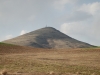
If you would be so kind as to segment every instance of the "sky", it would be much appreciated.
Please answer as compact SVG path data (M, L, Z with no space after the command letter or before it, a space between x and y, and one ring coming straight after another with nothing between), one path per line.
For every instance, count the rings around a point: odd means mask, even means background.
M57 29L71 37L84 42L88 43L92 45L100 46L100 0L0 0L0 41L1 41L13 38L17 36L19 36L32 31L45 27L46 25L49 27L53 27Z

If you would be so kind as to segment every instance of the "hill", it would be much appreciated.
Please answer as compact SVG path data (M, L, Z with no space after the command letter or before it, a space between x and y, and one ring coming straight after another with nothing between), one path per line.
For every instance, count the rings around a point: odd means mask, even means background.
M6 75L100 75L100 59L98 59L100 56L100 48L90 48L74 49L49 49L41 49L29 47L20 46L1 43L0 46L0 72L1 74L2 70L7 70L8 74Z
M50 27L44 27L46 28L42 28L28 33L17 37L12 39L3 41L5 43L13 44L23 46L29 46L39 48L52 48L56 49L57 47L57 49L62 48L83 48L94 47L92 45L82 42L70 37L67 35L66 35L63 33L59 31L54 28Z
M0 42L0 54L9 54L10 53L12 54L12 53L27 53L30 52L31 53L31 52L37 52L37 51L40 51L40 49L37 48L31 48L32 47L18 46L18 45L13 45L13 44L6 44L6 43L2 43L2 42ZM43 50L41 49L41 50Z

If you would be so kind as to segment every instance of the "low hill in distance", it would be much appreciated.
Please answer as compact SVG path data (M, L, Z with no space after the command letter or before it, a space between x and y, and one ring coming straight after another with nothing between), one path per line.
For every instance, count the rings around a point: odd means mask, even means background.
M69 48L86 48L93 47L95 46L82 42L70 37L71 36L66 35L63 33L59 31L54 28L50 27L44 27L46 28L42 28L28 33L14 38L13 39L2 41L5 43L13 44L16 45L25 46L29 46L39 48L48 48L55 49L64 48L62 49Z
M19 53L28 53L29 51L29 53L33 52L37 52L38 50L38 52L42 50L42 49L30 47L21 46L10 44L8 44L0 42L0 54L7 54L11 53L9 54L16 53L14 54Z

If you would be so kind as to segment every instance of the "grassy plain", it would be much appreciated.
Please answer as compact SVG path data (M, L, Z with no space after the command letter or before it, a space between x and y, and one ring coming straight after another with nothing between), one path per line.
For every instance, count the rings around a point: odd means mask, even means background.
M0 44L0 70L2 73L2 70L8 70L6 71L10 74L14 74L19 75L17 74L24 75L100 75L100 48L96 48L74 49L40 49L28 47L17 46L13 45L4 45Z

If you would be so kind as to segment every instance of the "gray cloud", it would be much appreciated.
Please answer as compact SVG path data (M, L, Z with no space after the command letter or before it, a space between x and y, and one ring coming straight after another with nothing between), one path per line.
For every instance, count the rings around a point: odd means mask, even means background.
M27 20L27 18L29 18L33 15L37 16L38 15L48 10L48 9L50 5L49 5L51 1L43 0L45 1L35 0L11 0L7 1L9 0L5 0L1 2L0 5L1 9L0 7L0 11L2 14L2 16L3 20L7 19L5 20L10 20L11 18L11 20L15 19L22 20Z
M100 15L99 11L100 13L100 9L99 5L100 7L100 2L96 2L92 3L86 4L81 5L79 8L75 9L81 12L77 13L73 13L72 15L68 15L71 17L64 18L64 22L66 22L62 24L61 27L61 31L73 37L82 41L87 42L94 45L100 45L99 40L100 42L100 23L99 18L100 20ZM81 7L81 11L80 9Z
M48 17L50 21L51 20L53 15L53 9L52 5L53 7L52 2L54 1L50 0L0 0L1 1L0 4L0 30L3 30L0 33L1 35L3 31L5 35L6 33L7 35L11 33L14 34L18 35L19 31L23 30L23 29L27 30L31 30L29 31L36 29L34 28L38 28L40 24L40 28L41 27L43 27L43 25L41 26L41 24L47 25L46 24L45 21Z
M68 23L72 22L83 21L89 19L93 17L91 14L81 11L73 11L72 13L68 14L66 14L59 19L60 21L65 22L70 22Z

